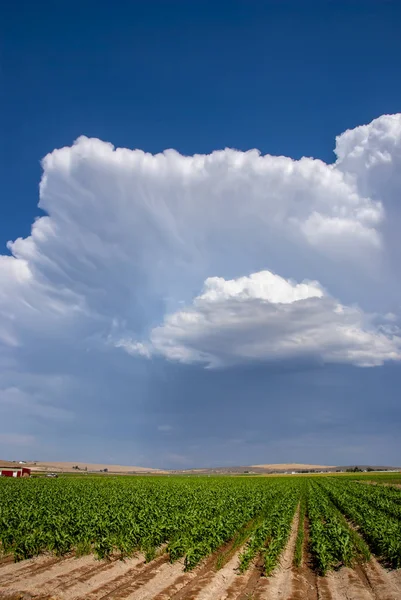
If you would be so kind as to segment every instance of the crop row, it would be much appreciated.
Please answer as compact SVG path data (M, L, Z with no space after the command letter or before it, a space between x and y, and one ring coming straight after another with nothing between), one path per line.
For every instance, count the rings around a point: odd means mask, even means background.
M240 556L240 571L244 572L256 556L261 556L263 560L265 574L269 575L276 564L277 560L287 541L290 532L295 510L299 500L299 486L287 486L280 495L279 494L266 510L262 521L250 537L245 549Z
M316 570L323 574L329 569L370 559L369 549L381 559L394 567L401 567L401 490L380 485L372 486L347 478L334 477L306 478L249 478L119 477L93 478L89 476L84 478L13 480L0 479L0 554L13 554L17 561L46 551L61 555L74 551L77 556L93 552L101 559L116 553L122 557L141 551L149 561L160 552L168 552L171 562L183 557L186 569L192 569L202 559L219 549L217 567L221 566L232 551L241 548L239 567L244 572L256 559L263 560L265 574L271 573L288 539L297 509L299 517L294 562L298 567L304 559L304 548L309 552Z
M115 552L127 557L137 550L145 552L147 560L151 560L162 546L167 550L172 560L184 557L187 570L194 567L200 560L242 531L246 532L243 542L269 511L275 520L272 509L289 489L296 498L298 485L284 480L201 478L197 479L177 478L113 478L101 479L88 477L83 479L0 481L0 540L3 553L13 553L16 561L48 551L62 555L74 550L78 555L93 552L101 559Z
M351 528L341 513L331 501L324 489L316 481L309 484L307 503L307 509L310 531L310 549L319 573L325 574L328 569L344 565L351 566L354 561L368 560L370 556L369 550L365 543Z
M401 518L397 510L401 493L398 489L393 497L394 491L386 487L379 489L379 486L371 487L354 482L343 482L332 479L322 479L319 484L336 506L354 525L365 539L374 553L385 562L395 568L401 567Z

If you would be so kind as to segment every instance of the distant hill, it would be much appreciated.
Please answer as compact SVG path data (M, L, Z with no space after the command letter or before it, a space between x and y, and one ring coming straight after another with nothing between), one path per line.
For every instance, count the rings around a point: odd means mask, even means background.
M49 472L77 472L81 471L94 472L99 472L107 469L107 472L112 473L128 474L129 473L162 473L166 471L156 469L136 466L114 465L110 465L106 463L73 462L53 461L37 461L35 462L27 461L25 465L34 471ZM5 463L10 466L16 466L18 462L11 463L10 461L0 461L0 465ZM73 467L79 467L77 469Z
M322 471L327 472L345 471L347 468L351 468L357 466L361 469L367 469L388 470L397 469L397 467L369 465L358 465L354 464L349 466L329 466L293 463L281 463L279 464L264 464L244 466L230 466L211 468L195 469L191 469L171 471L173 473L202 474L250 474L287 473L307 471L316 472Z
M307 470L334 469L337 467L333 466L327 466L306 464L292 463L286 464L265 464L251 465L250 468L260 468L270 470Z
M287 473L307 471L316 472L322 471L327 472L345 471L348 468L357 467L362 470L371 469L384 471L387 470L400 470L400 467L354 464L347 466L337 466L317 465L298 463L284 463L274 464L274 463L243 466L226 466L222 467L167 470L136 466L116 465L112 465L105 463L96 463L52 461L28 461L23 465L32 469L32 471L45 472L71 473L88 472L105 472L117 474L199 474L256 474ZM18 461L0 461L0 466L5 466L14 467L19 465Z
M332 470L334 471L338 468L334 466L327 466L306 464L290 463L282 463L278 464L264 464L244 466L230 466L210 468L187 469L180 471L174 471L176 472L205 474L212 473L270 473L275 472L280 473L305 470L317 471L324 470Z

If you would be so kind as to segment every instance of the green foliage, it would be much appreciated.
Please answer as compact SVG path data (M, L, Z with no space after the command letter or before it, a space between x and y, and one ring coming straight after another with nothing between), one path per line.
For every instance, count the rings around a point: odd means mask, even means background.
M110 477L104 479L88 476L84 478L74 478L15 480L0 480L0 546L3 553L13 553L16 560L31 557L47 551L60 555L73 551L80 555L94 552L98 558L106 558L116 552L123 558L138 550L143 552L147 561L152 560L162 547L168 552L171 562L183 557L186 570L192 569L200 560L231 540L238 548L260 523L262 518L283 496L283 491L295 486L284 479L190 478L139 477L135 478Z
M233 477L199 478L177 477L87 477L33 478L28 480L5 478L0 480L0 555L13 554L16 561L46 552L63 555L73 551L79 556L93 552L99 559L114 555L125 557L141 550L148 562L163 552L168 552L171 561L184 558L185 570L191 570L205 557L220 549L215 561L219 569L244 543L240 558L240 570L245 571L256 558L263 559L265 575L270 574L287 542L296 509L299 504L299 519L294 562L298 567L301 563L304 540L304 518L306 512L309 521L310 549L318 571L324 573L329 569L369 559L370 553L361 533L374 553L394 567L401 567L401 490L395 487L364 484L350 476L318 477L237 478ZM357 527L351 528L342 513Z
M401 568L401 490L385 486L375 486L363 485L356 481L338 481L334 478L320 481L321 486L331 498L333 502L352 522L367 541L372 551L380 558L394 568Z
M367 560L370 555L368 548L355 532L351 529L344 517L332 502L329 496L320 484L322 480L310 482L308 493L307 509L310 533L310 548L318 571L323 575L330 569L338 567L342 565L351 566L354 560Z
M299 482L287 479L285 487L277 490L277 494L273 496L271 501L265 510L263 521L250 538L245 549L240 556L240 571L243 572L248 568L252 560L259 555L263 558L265 575L269 575L275 567L277 560L287 541L290 532L295 510L299 500L300 488Z
M299 509L299 516L297 536L293 562L296 567L300 567L302 563L303 557L304 535L305 523L306 507L307 485L307 481L306 479L301 493L301 497Z

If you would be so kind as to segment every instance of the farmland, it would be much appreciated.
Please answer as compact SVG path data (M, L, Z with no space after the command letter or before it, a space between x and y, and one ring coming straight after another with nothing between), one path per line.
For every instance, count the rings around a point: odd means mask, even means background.
M399 481L394 473L391 478L373 475L362 477L339 476L291 477L67 477L56 479L0 480L0 598L80 599L177 600L200 599L204 600L262 598L310 599L325 598L334 600L347 598L388 600L401 598L401 489L391 483Z

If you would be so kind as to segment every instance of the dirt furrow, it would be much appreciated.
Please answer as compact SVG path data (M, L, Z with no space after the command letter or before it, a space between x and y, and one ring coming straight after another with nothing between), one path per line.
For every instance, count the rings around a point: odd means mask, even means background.
M70 574L64 573L52 580L46 583L46 587L48 586L52 591L60 589L64 592L80 583L83 583L96 577L101 576L103 579L106 572L112 572L113 576L116 572L116 568L119 563L125 562L115 558L111 560L94 561L85 566L73 570ZM144 561L143 556L140 560L128 561L126 562L128 569L140 562Z
M97 588L93 589L85 595L85 600L101 600L119 598L125 597L125 591L134 585L139 587L151 579L161 566L168 561L168 556L164 554L149 563L140 562L132 567L127 571L110 580L106 585L100 584Z
M133 583L122 590L117 590L117 593L107 597L114 600L153 600L155 596L177 579L182 573L185 564L181 560L172 564L168 562L161 565L148 579L142 578L132 582Z
M28 589L34 592L40 590L41 593L47 593L64 599L80 597L84 598L87 593L101 585L105 585L111 580L131 569L140 562L144 562L142 557L139 559L130 559L126 561L115 559L111 561L100 561L93 559L78 567L72 570L65 567L64 571L55 577L47 580L41 581L42 578L36 579Z
M370 562L363 565L358 565L353 569L343 567L338 571L333 571L329 573L325 579L333 600L400 600L401 596L401 589L394 577L392 572L388 572L379 565L373 558Z
M260 579L254 591L253 596L255 600L271 600L277 598L288 598L292 595L293 579L293 574L292 567L293 563L298 529L299 517L299 506L292 522L290 535L286 546L280 557L278 564L270 577Z
M336 600L333 597L326 577L317 577L316 583L317 589L317 596L319 600Z
M369 590L375 600L400 600L401 596L401 590L396 578L391 576L389 572L384 568L372 554L371 559L367 562L356 566L356 570L360 579ZM347 519L348 525L352 529L362 538L363 538L358 526Z
M270 578L262 577L263 564L260 558L245 575L238 575L239 555L243 548L235 551L223 568L216 570L216 563L219 556L228 554L233 547L230 541L192 571L185 574L183 560L170 565L167 553L146 564L142 555L124 560L98 561L92 556L77 558L70 557L63 559L47 557L0 567L0 575L3 575L0 591L0 600L250 600L383 600L401 600L401 571L387 571L374 557L367 563L350 568L343 567L337 571L330 571L326 577L319 577L312 571L308 547L308 524L305 519L304 562L299 569L292 566L299 517L297 511L292 526L290 537L277 567Z
M198 575L188 584L181 588L179 592L170 598L177 600L195 600L205 587L216 575L215 565L211 565L208 569L204 569L198 573Z
M132 574L138 566L144 562L142 557L137 558L129 559L124 561L120 560L110 565L110 569L92 572L92 574L76 579L65 587L52 590L52 595L58 597L63 600L87 599L96 590L103 589L111 582L115 582L116 579L123 576L129 572Z
M374 600L400 600L401 596L401 587L396 580L392 573L383 568L377 560L373 556L368 563L361 565L359 573L361 574L361 578L365 579L373 594Z
M226 594L220 597L225 600L244 600L262 598L272 599L289 597L292 591L292 565L295 548L299 517L299 509L297 509L292 525L290 536L283 554L281 556L279 565L274 571L271 577L263 577L264 560L260 557L258 558L249 572L244 575L237 576L233 582L228 588Z
M196 598L198 600L231 600L231 598L235 598L235 596L231 596L229 591L234 582L238 579L239 556L243 549L241 547L234 555L221 569L217 571L212 579L207 582Z
M233 590L229 588L230 598L235 598L235 600L247 600L252 597L253 592L258 583L263 575L264 563L263 558L259 556L250 570L245 575L239 576L234 584Z
M180 572L175 580L170 581L167 585L167 587L162 588L154 598L158 600L189 600L197 597L198 592L203 589L204 585L214 576L215 570L216 556L215 553L194 570L188 573L183 573L183 563Z
M292 567L293 579L292 592L289 600L318 600L318 594L317 577L312 568L312 559L309 550L309 522L306 516L304 522L304 523L303 558L302 566L300 568Z
M1 559L0 557L0 570L3 565L14 563L14 556L11 554L9 554L5 556L4 555Z
M235 543L235 537L222 546L207 558L193 571L187 574L182 574L177 582L175 582L163 591L157 598L157 600L188 600L195 599L201 591L215 575L217 568L217 564L219 559L225 558L230 555Z
M21 577L23 578L32 576L43 571L45 571L54 565L62 562L65 558L56 557L52 555L44 555L28 559L15 563L13 562L0 566L0 586L5 584L5 582L12 582L17 580Z
M196 569L186 573L182 572L176 579L159 593L155 596L153 600L169 600L173 598L176 600L179 592L184 588L188 589L190 582L197 578L198 572Z
M37 600L38 596L33 597L31 594L27 593L16 592L12 590L8 590L6 591L0 591L0 599L3 600ZM40 600L55 600L52 598L46 597L41 595Z
M73 578L76 573L79 574L93 568L98 562L92 555L79 558L69 558L57 563L46 569L34 572L28 576L21 575L18 577L9 581L8 586L24 589L24 586L29 586L29 590L38 588L42 589L46 585L51 587L55 587L58 581L69 580Z
M67 562L77 560L71 556L67 558L53 557L46 556L33 559L29 559L29 565L23 564L25 561L0 569L0 590L2 585L3 586L7 587L16 583L19 581L29 581L34 577L36 577L43 573L47 576L51 572L52 574L54 569ZM41 558L46 558L43 561L39 560ZM18 568L21 564L22 568ZM11 567L17 567L14 569Z
M376 596L370 588L361 577L359 577L356 571L346 567L342 567L339 571L333 571L327 574L327 584L334 600L377 600Z
M247 598L246 591L248 583L251 579L254 572L254 568L245 573L241 575L237 575L232 583L228 587L226 593L225 600L237 600L242 597ZM258 569L258 577L262 576L261 575L261 571L262 570Z

